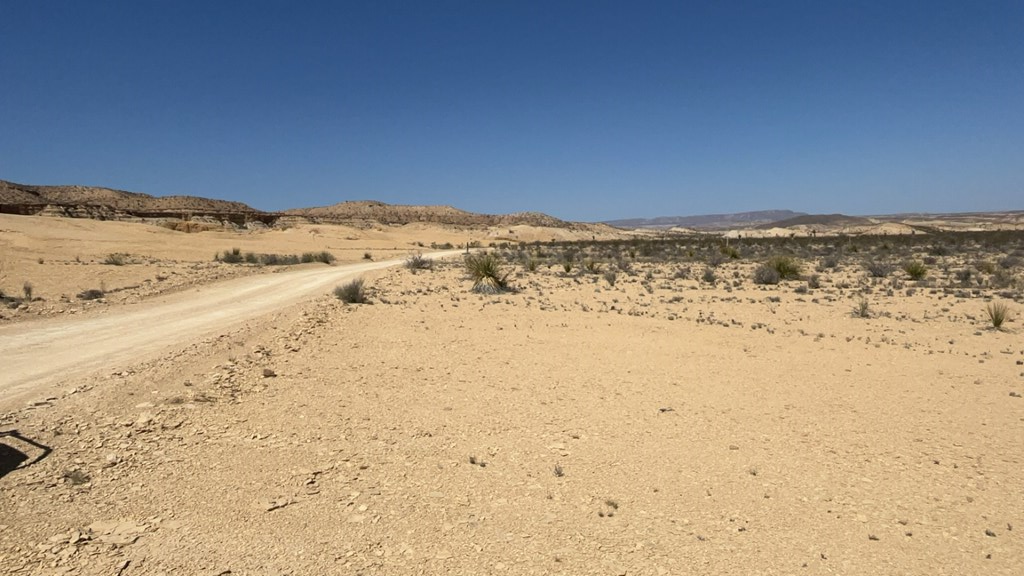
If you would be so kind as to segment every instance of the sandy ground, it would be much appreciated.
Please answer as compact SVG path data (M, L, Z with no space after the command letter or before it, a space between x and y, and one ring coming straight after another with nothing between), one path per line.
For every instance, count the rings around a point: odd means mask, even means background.
M892 290L881 279L870 294L872 317L851 315L859 287L854 267L823 273L822 288L797 294L798 281L765 287L676 277L677 266L637 265L612 286L600 275L511 267L517 292L495 296L474 295L460 264L426 271L392 268L369 280L372 305L346 305L324 293L197 340L179 343L144 361L121 360L89 376L72 378L38 397L0 404L0 431L15 429L53 452L12 470L0 468L0 574L49 574L1018 574L1024 562L1024 398L1024 346L1016 313L1001 332L986 328L984 309L990 291ZM33 459L42 451L9 436L0 440L9 463L13 449ZM749 278L751 263L723 263L720 278ZM83 315L120 314L115 304ZM170 251L160 258L186 260Z

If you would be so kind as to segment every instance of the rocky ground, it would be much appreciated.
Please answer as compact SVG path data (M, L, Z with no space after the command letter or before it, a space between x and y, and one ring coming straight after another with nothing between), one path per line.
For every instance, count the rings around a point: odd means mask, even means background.
M854 262L824 271L813 290L803 280L760 286L750 282L754 262L721 263L713 283L702 279L704 264L635 264L609 282L606 272L566 271L553 264L511 267L514 292L491 296L474 294L459 262L417 272L395 268L370 282L370 304L346 305L328 295L167 352L159 358L67 383L62 393L1 409L0 431L14 429L53 452L0 477L0 572L15 574L678 574L1017 574L1024 561L1021 455L1024 450L1024 354L1016 315L999 331L990 328L984 310L989 301L1009 301L992 288L953 289L938 269L919 284L894 275L871 281ZM12 437L0 442L34 458L41 451ZM870 302L866 315L854 314L862 298Z

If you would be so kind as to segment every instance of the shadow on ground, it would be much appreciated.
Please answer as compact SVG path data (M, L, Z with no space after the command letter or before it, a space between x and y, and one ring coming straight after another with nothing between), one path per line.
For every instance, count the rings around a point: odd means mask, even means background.
M40 461L50 454L51 448L34 441L15 430L0 432L0 470L0 479L17 469L27 467ZM39 452L33 459L26 453L21 450L27 446L28 452ZM19 443L26 446L18 446Z

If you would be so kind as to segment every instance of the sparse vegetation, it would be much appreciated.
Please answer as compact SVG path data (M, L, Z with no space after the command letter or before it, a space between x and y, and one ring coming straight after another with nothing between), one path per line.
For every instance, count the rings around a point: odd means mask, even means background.
M800 278L802 267L796 260L787 256L777 256L770 259L766 264L777 272L781 280L796 280Z
M497 256L491 253L481 253L477 254L470 254L465 257L465 269L474 283L472 290L477 293L484 294L495 294L508 291L509 287L507 280L509 274L502 271L500 262Z
M358 278L334 288L334 296L346 304L361 304L367 302L364 280L362 278Z
M893 269L892 265L886 262L878 260L868 260L864 266L870 277L877 278L884 278L890 275Z
M309 263L318 262L326 264L333 264L336 260L335 256L329 252L325 251L319 252L310 252L304 253L301 257L301 263Z
M753 280L755 284L764 285L773 285L778 284L780 280L780 276L777 270L768 264L762 264L755 269Z
M428 270L432 269L433 261L423 256L423 253L417 253L408 257L405 263L406 268L412 271L424 270Z
M109 253L106 257L103 263L107 265L122 266L126 264L126 255L119 253Z
M230 250L215 254L214 261L230 264L246 264L268 266L275 266L296 265L302 263L320 262L326 264L331 264L336 261L336 257L328 251L316 252L308 252L301 255L289 255L247 252L243 254L239 248L234 248Z
M869 318L871 315L870 302L865 298L860 298L855 305L853 311L853 316L859 318Z
M615 285L618 276L616 271L612 270L607 270L603 276L611 288Z
M33 299L33 295L34 287L32 283L26 280L23 284L23 292L24 300L31 302Z
M922 262L914 260L906 263L903 268L905 272L911 280L917 281L921 280L926 276L928 269L926 265Z
M1004 323L1008 316L1009 310L1008 305L1002 302L989 302L986 306L986 312L993 329L997 330L1001 330Z
M85 301L101 299L105 296L105 292L100 289L89 289L84 291L77 294L77 298Z

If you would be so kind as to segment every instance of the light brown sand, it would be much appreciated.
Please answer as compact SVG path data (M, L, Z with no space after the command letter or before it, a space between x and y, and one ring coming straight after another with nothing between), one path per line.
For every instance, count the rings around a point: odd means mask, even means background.
M13 428L54 450L45 460L0 476L0 573L40 574L599 574L1017 574L1024 563L1024 471L1024 398L1024 351L1016 315L1003 332L986 329L983 298L874 289L872 318L853 318L853 292L836 286L860 273L852 268L824 275L822 289L796 295L797 281L765 288L750 284L750 263L725 264L717 274L747 279L734 290L673 277L673 267L638 265L612 287L598 275L515 269L515 294L476 296L458 263L428 272L393 269L370 281L372 305L345 305L326 294L201 341L182 343L149 362L112 365L95 376L64 382L60 392L29 406L0 404L0 431ZM179 235L182 253L141 243L131 251L177 261L247 239L194 236ZM73 253L37 248L47 261ZM33 449L5 437L0 442L34 455ZM278 252L321 249L314 241ZM91 249L93 259L112 248ZM90 481L74 484L78 471Z

